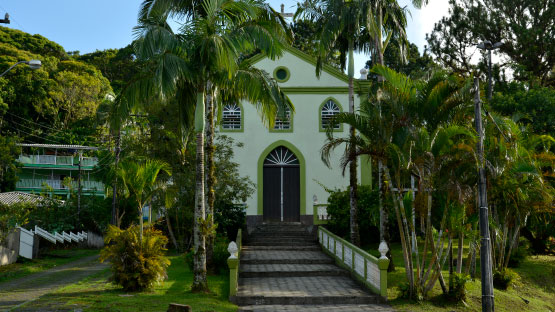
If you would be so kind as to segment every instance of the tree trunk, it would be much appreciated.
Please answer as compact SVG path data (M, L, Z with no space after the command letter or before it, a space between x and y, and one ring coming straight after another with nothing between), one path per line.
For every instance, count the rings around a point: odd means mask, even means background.
M195 199L194 222L193 232L194 240L194 275L192 287L192 292L203 292L208 291L207 277L206 260L205 237L202 231L200 222L205 221L205 200L204 187L205 187L204 164L204 94L200 92L197 96L197 102L195 114L196 149L196 180Z
M406 238L407 234L403 226L403 222L401 218L400 210L393 187L391 179L387 165L384 169L385 179L386 179L385 183L388 185L393 198L393 204L395 209L397 220L401 241L406 272L408 283L409 281L409 296L412 297L414 293L414 278L412 265L412 261L410 255L410 246L406 245L409 243Z
M456 272L459 274L462 272L463 252L464 240L464 236L462 228L459 233L458 241L457 260Z
M384 195L385 193L385 189L382 182L383 178L383 164L381 160L378 160L378 187L379 203L380 225L380 242L385 241L387 245L388 249L386 256L390 261L388 267L388 272L395 271L395 267L391 251L388 220L388 212L384 210L383 201Z
M117 173L114 178L113 186L112 209L112 217L111 221L112 225L117 225L118 227L120 226L118 221L117 196ZM116 137L115 158L115 170L117 171L120 156L121 148L121 132L119 129Z
M360 238L358 226L357 213L357 163L355 145L350 143L348 152L350 161L349 165L350 187L350 239L353 244L360 247ZM354 114L354 58L353 53L354 45L353 40L349 40L348 63L348 69L349 81L348 85L349 97L349 112ZM351 141L354 141L355 135L355 128L350 125L349 134Z
M449 236L449 248L448 252L449 270L449 292L451 295L454 289L453 280L453 271L454 273L453 266L453 255L452 238L452 234L450 231Z
M181 251L177 243L177 241L174 234L169 215L167 207L166 206L164 210L165 212L165 217L169 235L172 242L175 248L178 252L182 252Z
M214 113L215 109L212 85L211 85L210 81L207 85L207 95L206 102L208 127L206 127L207 139L206 145L207 153L206 159L207 163L208 173L206 182L207 186L207 204L206 215L210 217L211 222L210 227L212 227L214 218L215 188L216 183L214 158L215 150L214 140L215 136ZM214 242L214 237L211 235L207 237L207 266L212 267L213 250Z

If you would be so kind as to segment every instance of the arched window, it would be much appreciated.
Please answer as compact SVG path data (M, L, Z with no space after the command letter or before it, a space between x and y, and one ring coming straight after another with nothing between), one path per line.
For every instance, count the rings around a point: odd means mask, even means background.
M282 131L288 130L292 130L291 121L291 115L290 110L289 108L285 108L285 114L279 113L280 112L277 113L273 130L284 130Z
M238 104L232 103L234 104L228 104L224 105L222 113L222 121L221 126L222 130L242 130L242 112L241 108Z
M323 103L321 107L320 116L320 130L325 131L331 123L331 119L337 114L341 112L340 108L334 100L330 99ZM333 127L334 130L341 130L341 124L335 124Z

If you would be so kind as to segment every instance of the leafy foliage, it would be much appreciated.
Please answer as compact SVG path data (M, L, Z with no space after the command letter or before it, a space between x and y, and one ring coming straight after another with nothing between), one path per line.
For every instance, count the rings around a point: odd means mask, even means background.
M506 290L510 287L512 283L518 276L515 272L509 269L505 269L503 270L494 272L493 275L493 283L494 287L495 287L502 290Z
M17 203L9 205L4 204L0 204L0 246L3 244L6 237L9 234L19 225L20 226L25 225L28 221L28 217L31 212L36 208L34 205L26 203Z
M466 283L470 280L470 276L465 274L454 273L452 277L452 284L450 284L450 288L449 297L451 300L459 302L460 301L466 300Z
M168 240L160 231L150 227L145 230L141 241L140 238L140 227L134 225L125 230L122 230L114 226L110 226L105 237L105 242L107 245L101 252L100 261L110 261L113 281L122 286L125 291L139 291L152 288L158 283L163 281L166 277L166 269L171 262L164 255L165 250L164 246L167 244Z
M4 136L0 135L0 192L5 192L14 190L17 179L16 173L17 171L17 166L15 160L17 154L18 156L20 149L16 144L19 138L10 136Z
M536 82L542 85L553 85L554 81L552 71L555 64L555 49L552 44L555 38L555 33L553 27L553 20L555 16L555 8L550 0L521 1L515 0L450 0L449 16L442 18L440 22L436 23L432 32L427 38L431 52L437 56L443 65L459 73L470 73L473 68L470 60L476 48L477 41L488 40L493 43L498 42L504 42L499 51L508 57L516 79Z
M359 209L358 213L359 219L359 227L361 234L361 244L365 244L378 242L379 235L378 230L379 220L378 189L371 189L369 186L361 185L358 188L358 199ZM332 232L344 237L348 237L350 228L349 225L350 218L349 205L349 190L334 190L329 194L328 201L327 212L330 218L327 226Z

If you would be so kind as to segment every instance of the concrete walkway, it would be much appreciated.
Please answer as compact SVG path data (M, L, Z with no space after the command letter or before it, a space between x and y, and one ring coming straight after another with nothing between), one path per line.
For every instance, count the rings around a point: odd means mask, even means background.
M46 294L54 291L60 288L74 283L86 277L103 270L107 267L107 264L101 264L98 260L99 255L94 255L77 260L45 271L37 274L32 274L22 278L0 284L0 311L13 311L24 304L37 299Z
M389 312L393 311L390 306L379 303L380 298L361 287L350 278L348 272L335 265L334 260L323 253L315 238L309 234L306 228L299 224L270 224L257 227L243 247L241 255L238 294L233 300L239 306L239 311L279 312L284 311L300 312L319 311L334 311L357 312L370 311Z

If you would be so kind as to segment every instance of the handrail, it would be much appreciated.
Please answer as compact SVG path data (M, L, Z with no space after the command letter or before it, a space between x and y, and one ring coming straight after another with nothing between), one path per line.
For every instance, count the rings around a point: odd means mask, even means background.
M338 265L346 269L359 281L372 291L380 295L385 300L387 300L387 270L390 260L385 257L385 253L380 246L380 253L383 255L379 259L369 254L365 251L345 240L339 237L323 227L319 225L318 230L318 239L324 251L329 255L335 259Z

